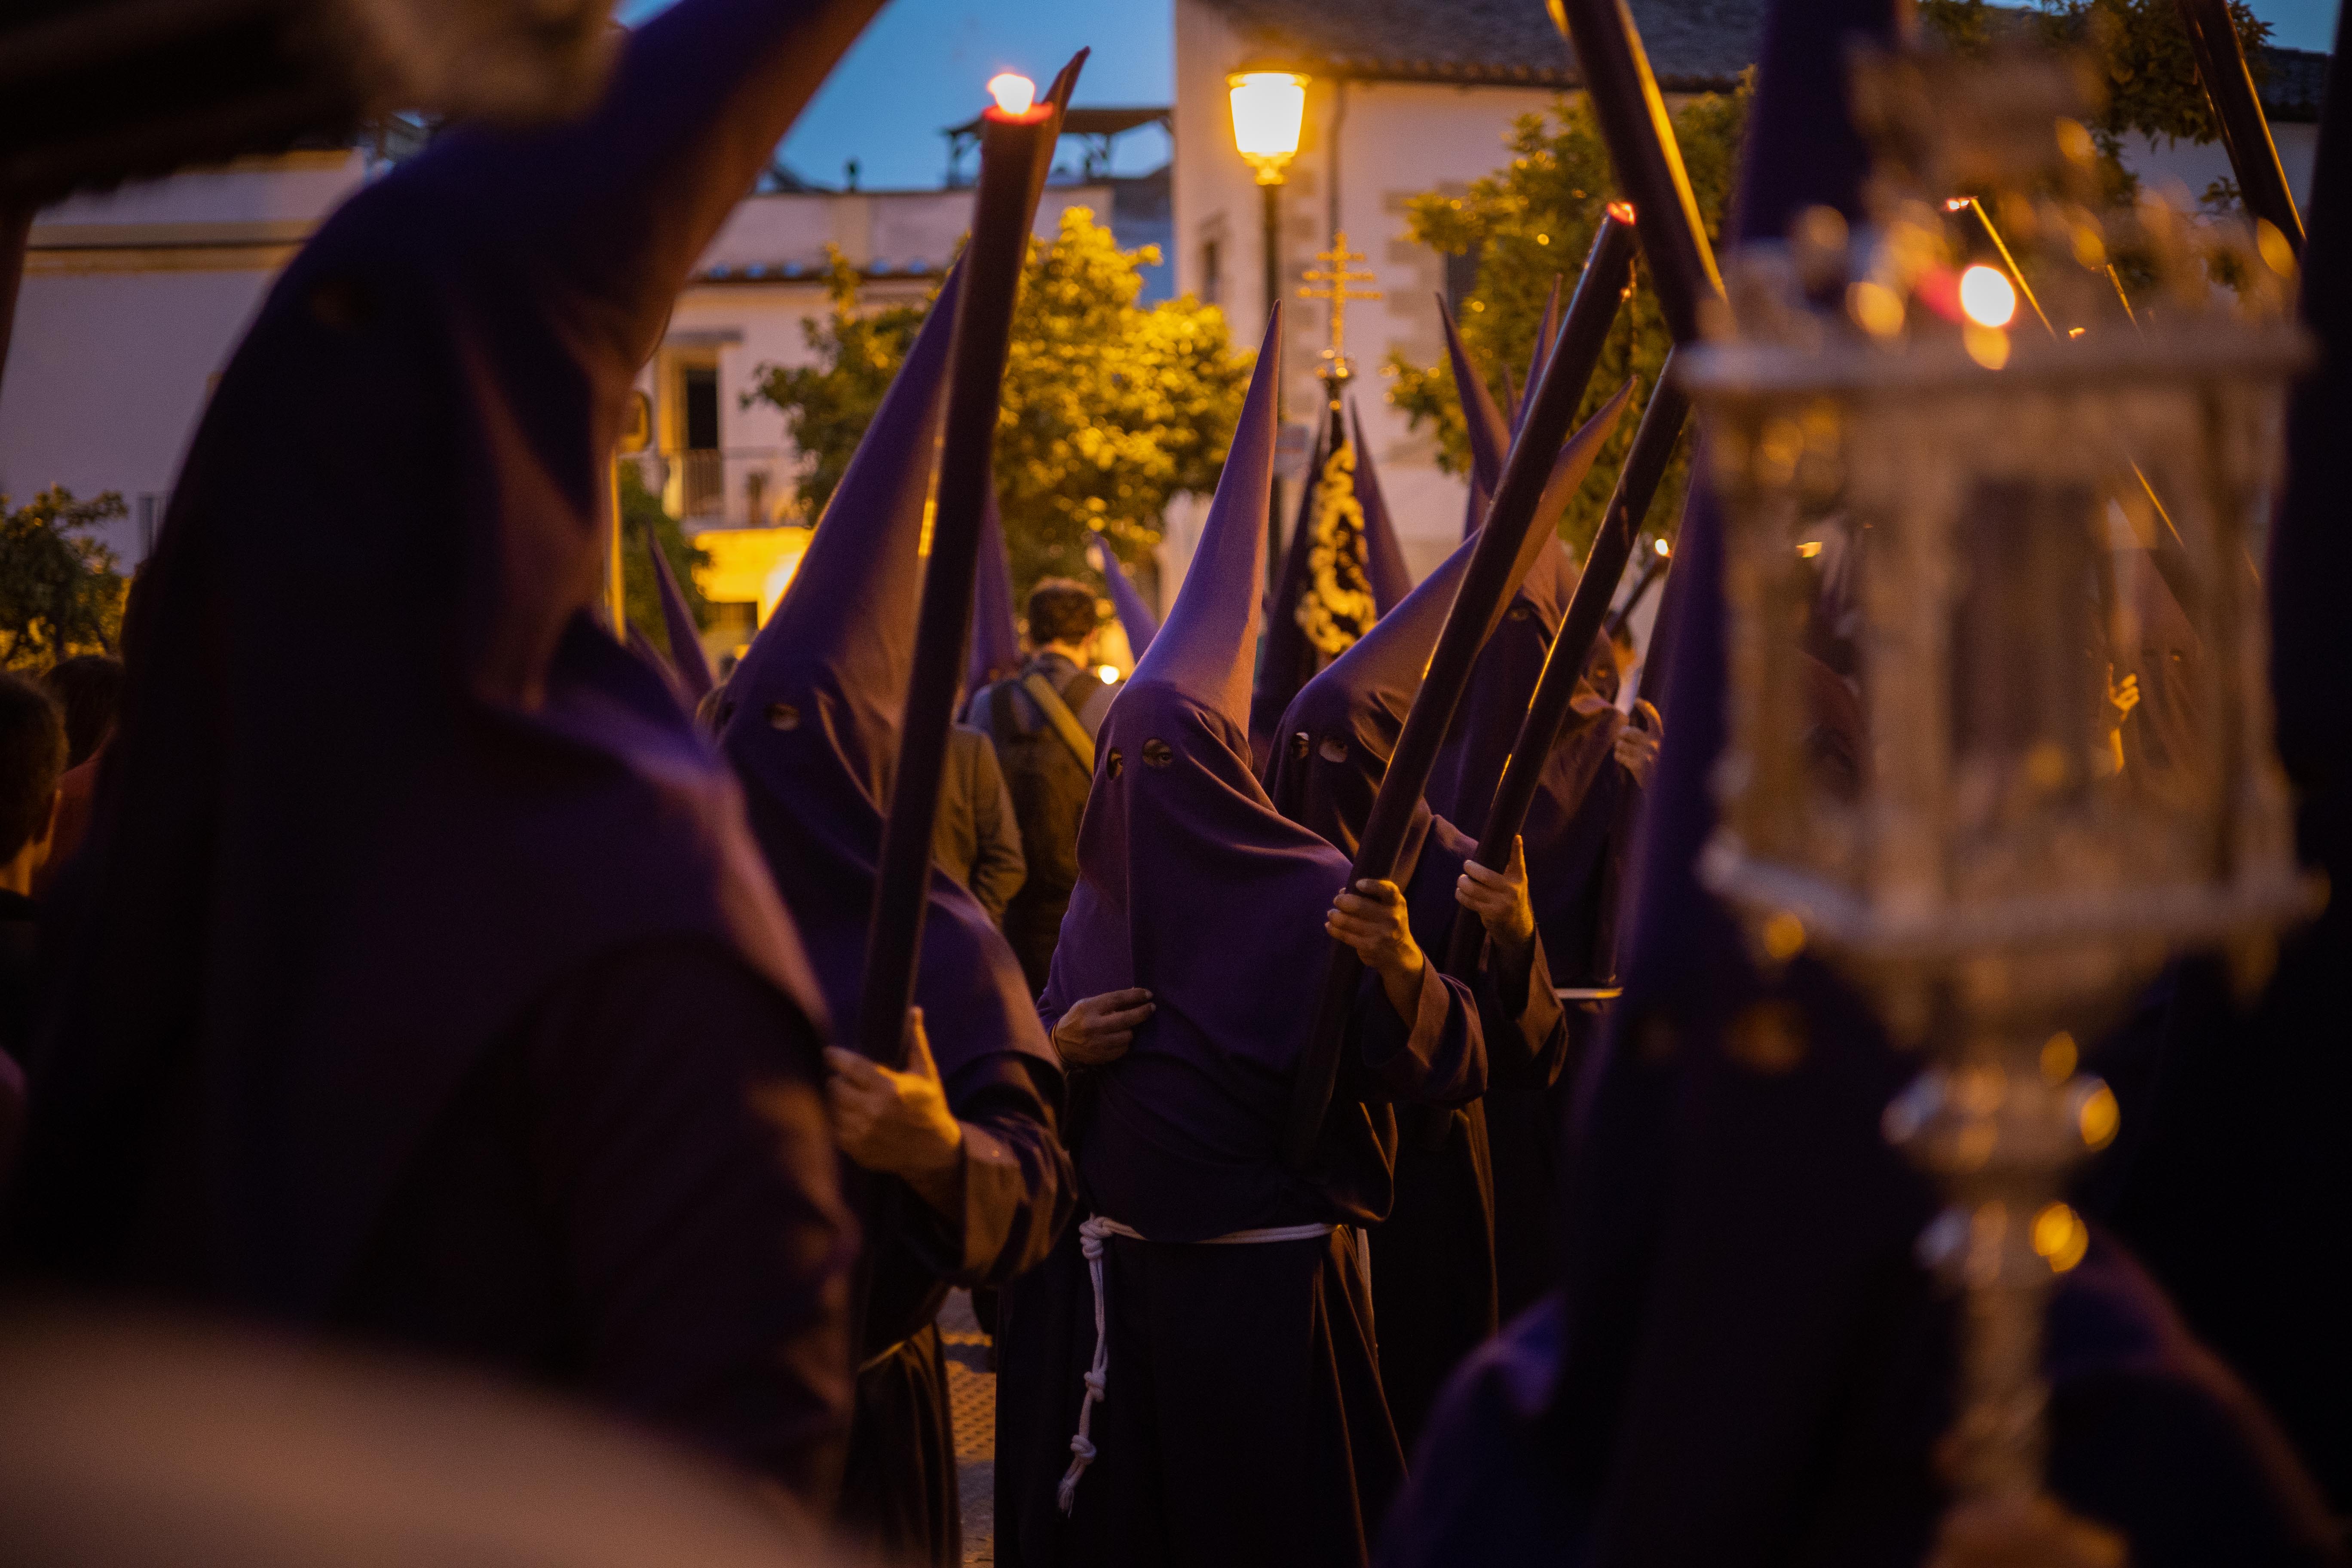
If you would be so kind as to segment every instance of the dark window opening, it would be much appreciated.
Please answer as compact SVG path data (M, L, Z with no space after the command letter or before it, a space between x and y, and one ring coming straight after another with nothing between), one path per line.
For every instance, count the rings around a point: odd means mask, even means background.
M685 448L691 451L714 450L720 447L719 380L716 366L688 366L682 371L682 388Z
M1219 241L1213 239L1203 242L1202 248L1202 283L1200 298L1203 303L1215 304L1220 302L1222 289L1222 248Z

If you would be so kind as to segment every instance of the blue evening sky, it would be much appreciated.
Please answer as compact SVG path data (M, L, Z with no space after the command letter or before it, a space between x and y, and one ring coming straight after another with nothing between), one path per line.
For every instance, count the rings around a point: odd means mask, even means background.
M1171 0L890 0L807 110L783 148L784 157L804 178L838 185L847 159L860 161L860 184L868 189L938 185L946 169L942 127L969 120L985 103L984 80L1001 69L1015 69L1044 84L1078 46L1094 47L1076 100L1081 105L1160 105L1172 99ZM2255 12L2272 24L2277 44L2317 51L2331 47L2336 0L2252 0ZM1124 137L1117 171L1141 174L1166 161L1167 143L1155 129ZM633 21L659 10L667 0L624 0L623 15Z

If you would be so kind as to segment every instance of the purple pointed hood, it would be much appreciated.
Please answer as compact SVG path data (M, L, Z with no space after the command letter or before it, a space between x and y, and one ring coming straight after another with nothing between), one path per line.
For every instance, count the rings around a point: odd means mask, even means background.
M1349 411L1351 437L1355 452L1355 489L1364 515L1368 575L1380 615L1386 616L1412 590L1413 585L1381 487L1370 447L1366 441L1357 408L1351 401Z
M1100 568L1132 656L1139 661L1158 632L1159 622L1122 569L1118 557L1107 538L1098 531L1090 532L1100 556Z
M649 530L646 542L661 604L670 654L667 662L686 689L689 705L698 702L715 684L699 637L698 629L665 552Z
M1531 390L1539 381L1544 364L1559 329L1562 279L1555 277L1532 348L1524 386ZM1528 396L1523 393L1515 402L1511 414L1510 429L1515 438L1524 420L1528 405Z
M971 648L966 681L967 691L975 693L991 682L1016 671L1023 663L1014 610L1009 562L997 498L992 492L984 500L974 592Z
M837 1019L853 1019L859 1002L866 933L913 649L922 564L919 554L934 450L944 413L950 349L961 273L950 274L824 510L793 584L730 678L719 742L748 787L752 825L787 904L805 932L818 980ZM943 1078L985 1057L1012 1050L1054 1065L1016 958L977 902L944 874L934 872L915 993Z
M1465 542L1374 627L1305 687L1286 711L1269 767L1268 794L1285 816L1321 836L1352 858L1404 721L1476 545L1475 539ZM1429 827L1430 807L1420 802L1397 864L1406 869L1415 865Z
M1511 425L1496 403L1487 385L1473 363L1453 316L1441 296L1438 304L1449 360L1468 432L1474 484L1491 498L1498 486L1511 438ZM1484 521L1484 508L1465 529L1465 537Z
M1495 790L1580 574L1549 527L1549 519L1574 495L1630 403L1630 382L1571 437L1553 468L1537 526L1540 541L1535 561L1483 649L1425 790L1431 807L1474 837L1483 830Z
M1320 973L1328 947L1322 919L1349 871L1347 858L1274 809L1253 772L1246 724L1252 661L1259 631L1281 322L1278 310L1270 325L1200 543L1171 611L1105 720L1078 846L1079 873L1042 1006L1051 1015L1087 996L1135 984L1150 989L1157 1007L1127 1056L1100 1076L1098 1112L1079 1160L1100 1209L1157 1237L1190 1240L1300 1215L1299 1183L1277 1158L1293 1071L1316 1010L1315 988L1300 978ZM1206 1147L1225 1150L1229 1180L1172 1181L1157 1159Z
M14 1199L26 1258L91 1283L128 1268L194 1302L291 1321L319 1321L436 1119L489 1048L582 967L648 942L698 942L737 959L816 1019L824 1011L745 825L740 794L657 677L593 622L610 544L605 486L626 396L695 261L869 14L871 0L688 0L634 32L599 105L573 122L532 130L465 126L343 204L278 279L207 405L125 628L131 675L88 840L53 907L50 1033L30 1067L38 1106ZM135 1256L162 1222L173 1238L169 1260ZM287 646L333 647L333 658L288 664Z

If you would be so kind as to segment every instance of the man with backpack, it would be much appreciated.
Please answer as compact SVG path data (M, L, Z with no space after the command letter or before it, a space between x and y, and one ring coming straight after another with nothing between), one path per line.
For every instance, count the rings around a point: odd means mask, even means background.
M965 721L991 735L1013 800L1027 865L1027 879L1003 911L1003 931L1018 955L1033 993L1043 990L1063 918L1077 879L1076 836L1094 773L1094 739L1118 689L1118 682L1104 680L1090 658L1100 616L1093 590L1067 578L1039 581L1027 598L1028 637L1034 652L1020 670L974 694Z

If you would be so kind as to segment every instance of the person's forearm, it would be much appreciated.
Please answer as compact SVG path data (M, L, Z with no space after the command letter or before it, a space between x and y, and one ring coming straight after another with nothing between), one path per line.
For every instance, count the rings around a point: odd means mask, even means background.
M1398 1016L1410 1026L1418 1018L1426 959L1416 951L1411 963L1381 968L1379 973L1384 994Z

